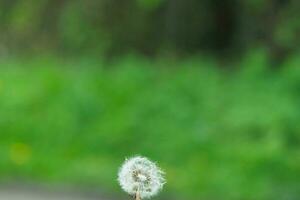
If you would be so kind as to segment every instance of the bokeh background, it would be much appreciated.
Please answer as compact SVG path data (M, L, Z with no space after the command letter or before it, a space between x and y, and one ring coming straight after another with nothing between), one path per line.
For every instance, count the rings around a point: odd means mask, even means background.
M167 183L162 193L154 199L269 200L300 200L300 0L86 0L0 0L0 183L41 184L58 187L73 186L77 188L92 188L96 191L104 191L114 199L129 199L121 190L116 180L118 168L127 156L144 155L158 162L167 174Z

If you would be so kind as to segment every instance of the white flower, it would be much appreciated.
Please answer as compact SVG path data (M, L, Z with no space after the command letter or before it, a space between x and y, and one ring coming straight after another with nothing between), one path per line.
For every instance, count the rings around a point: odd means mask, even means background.
M165 182L163 175L165 174L156 166L157 165L144 157L137 156L126 160L120 169L118 176L118 180L123 190L132 195L138 195L142 198L148 198L157 194L162 188Z

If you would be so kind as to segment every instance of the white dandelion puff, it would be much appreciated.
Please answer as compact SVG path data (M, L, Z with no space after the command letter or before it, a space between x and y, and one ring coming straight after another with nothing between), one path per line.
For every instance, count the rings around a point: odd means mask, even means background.
M165 182L164 176L164 172L159 169L156 164L144 157L137 156L126 160L120 169L118 176L118 180L123 190L130 194L130 195L135 196L136 200L140 200L140 198L148 198L153 196L157 194L162 188Z

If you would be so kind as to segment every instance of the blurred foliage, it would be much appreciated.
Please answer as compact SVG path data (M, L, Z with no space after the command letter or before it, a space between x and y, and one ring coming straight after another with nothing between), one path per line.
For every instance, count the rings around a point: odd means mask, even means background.
M171 198L176 199L269 200L298 200L300 196L300 103L300 55L296 54L286 61L283 68L271 71L268 65L268 57L264 50L255 50L248 53L247 57L236 63L238 70L233 71L221 69L214 59L197 57L179 61L160 59L150 61L139 57L129 56L114 62L107 68L105 63L97 60L81 58L71 61L62 60L43 56L29 60L16 59L2 60L0 64L0 176L2 181L13 180L30 180L93 186L106 189L123 196L116 180L116 176L119 166L125 157L137 154L145 155L158 162L167 173L168 184L159 199Z
M52 51L60 53L81 54L105 54L109 56L120 55L129 52L140 52L146 55L167 54L183 55L201 52L207 52L218 55L236 57L242 52L246 52L250 48L258 44L268 47L274 61L284 61L287 55L299 49L300 43L300 17L299 13L300 5L299 0L246 0L242 1L230 0L98 0L83 1L79 0L1 0L0 5L0 55L16 52L31 52Z

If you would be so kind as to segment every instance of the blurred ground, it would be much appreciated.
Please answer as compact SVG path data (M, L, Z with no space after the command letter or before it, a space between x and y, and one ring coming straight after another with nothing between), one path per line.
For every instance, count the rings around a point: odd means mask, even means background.
M70 191L66 191L66 192L51 190L53 191L48 191L40 189L34 188L30 188L10 187L2 187L4 188L0 188L0 199L7 200L93 200L97 199L100 200L104 200L105 198L96 197L96 195L93 196L85 194L79 194L78 192Z

